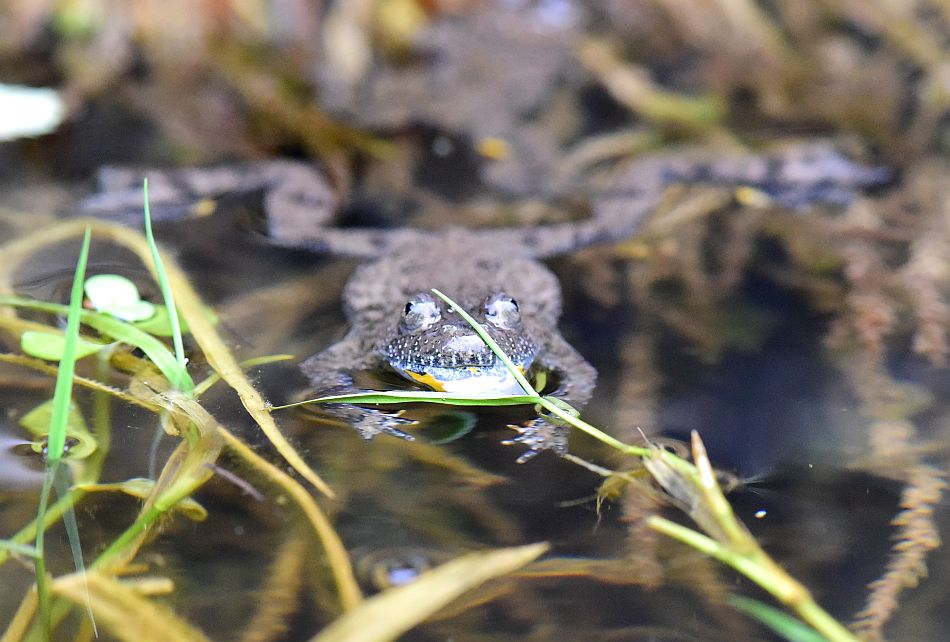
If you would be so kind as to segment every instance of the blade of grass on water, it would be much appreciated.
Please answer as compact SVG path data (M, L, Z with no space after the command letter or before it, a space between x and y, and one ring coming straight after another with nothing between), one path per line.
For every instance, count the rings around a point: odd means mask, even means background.
M394 391L381 392L365 392L341 395L335 395L312 399L279 406L272 406L270 410L278 410L315 403L395 404L413 402L465 406L487 406L532 405L538 402L538 398L529 395L513 396L460 396L441 392L419 391Z
M797 619L780 610L756 600L734 595L728 598L728 602L736 608L759 621L770 629L790 642L827 642L827 638Z
M54 391L52 413L46 451L46 472L36 522L42 524L45 517L50 489L55 484L60 495L65 496L68 492L68 485L64 476L61 481L56 480L67 470L60 471L60 464L64 453L72 394L73 378L76 363L84 279L90 243L90 230L86 228L72 286L62 358L59 367ZM46 576L44 538L45 530L39 527L36 536L35 547L37 554L35 561L41 620L46 640L51 638L51 628L49 590ZM84 577L85 572L75 515L70 507L64 514L68 537L77 571ZM87 611L95 629L92 613L87 599Z
M527 380L523 374L482 326L458 304L442 292L433 288L432 292L444 301L456 312L469 323L482 340L502 362L527 395L540 399L540 395Z
M37 556L37 552L34 547L7 540L0 540L0 549L4 549L16 554L33 558Z
M64 452L77 350L79 342L79 330L84 280L90 240L90 230L86 228L72 286L66 330L64 338L63 356L61 360L55 386L50 431L47 444L47 464L54 464L62 458Z
M185 371L186 361L184 353L182 334L176 306L168 277L153 235L151 221L148 192L148 182L146 177L143 182L145 232L156 274L168 314L172 332L172 337L177 361L181 367L181 371ZM184 376L170 382L174 388L191 395L194 390L194 384L190 377Z

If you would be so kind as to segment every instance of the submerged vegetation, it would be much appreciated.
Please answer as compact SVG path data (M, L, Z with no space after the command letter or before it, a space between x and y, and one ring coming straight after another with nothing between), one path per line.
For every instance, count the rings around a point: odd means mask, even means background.
M151 532L173 509L202 520L207 513L193 502L189 513L188 498L214 474L214 463L225 449L288 494L329 551L327 560L339 585L336 593L343 607L353 607L361 598L341 546L317 503L298 483L269 463L262 460L199 405L187 370L178 323L171 324L177 337L178 359L171 355L163 343L108 312L86 311L79 314L89 233L113 237L144 259L163 285L169 316L176 314L171 292L175 287L181 312L198 347L222 346L203 306L174 264L164 268L151 238L148 241L130 230L95 221L88 224L71 303L49 433L38 436L48 471L36 519L13 536L0 553L0 562L27 551L22 545L34 537L37 564L37 591L26 595L4 640L32 639L45 630L42 637L49 639L50 617L54 626L68 612L61 601L49 606L49 594L88 603L93 612L101 614L104 624L124 639L195 639L195 631L169 614L167 623L162 609L140 605L152 614L144 624L129 628L140 616L136 588L108 578L124 573ZM91 490L100 490L98 475L109 450L110 432L107 427L110 399L133 403L158 414L162 430L181 440L155 480L131 479L112 486L142 499L144 505L136 519L83 570L81 554L77 555L78 578L62 577L47 583L42 534L59 518L65 515L71 541L76 533L73 506ZM88 447L65 456L73 471L73 489L60 493L60 500L47 512L45 497L64 455L73 364L77 361L78 321L99 332L88 344L99 344L108 376L108 363L122 362L121 371L131 378L125 390L112 387L112 380L100 381L77 376L76 383L96 391L94 424L99 430L84 435ZM4 249L9 261L4 281L8 282L20 259L51 242L48 233L25 237ZM60 332L56 327L6 314L0 322L10 333L43 332L54 336ZM280 436L274 445L320 490L332 496L328 486L300 458ZM242 391L253 390L231 355L221 350L213 361L231 366L231 371L222 368L217 373ZM18 308L55 312L64 307L10 296L1 299L10 312ZM49 371L44 363L28 355L3 354L5 361L21 366ZM77 224L63 224L51 235L55 240L67 239L82 229ZM256 394L246 401L250 414L270 418ZM182 631L181 636L169 638L169 629ZM136 357L129 351L139 349L146 356ZM261 428L271 430L272 422Z

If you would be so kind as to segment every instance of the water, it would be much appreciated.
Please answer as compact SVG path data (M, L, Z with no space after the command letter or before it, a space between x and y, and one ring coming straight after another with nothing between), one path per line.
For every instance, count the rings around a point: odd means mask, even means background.
M508 410L482 413L474 430L445 445L411 444L384 437L366 444L345 428L319 424L305 414L285 410L279 416L280 426L340 496L326 504L369 592L406 580L427 567L468 551L539 541L553 542L552 559L589 560L581 574L563 569L548 576L494 585L490 605L467 609L419 628L405 639L429 640L464 631L467 639L550 639L567 634L575 639L718 639L766 634L716 601L721 590L749 590L745 582L667 541L631 541L627 523L633 517L622 501L596 506L597 475L547 455L522 466L514 463L518 450L499 443L512 435L504 426L520 417ZM727 351L719 361L706 362L689 353L689 345L661 332L656 343L663 383L656 398L657 426L641 426L650 433L685 437L690 429L700 430L716 465L746 481L731 496L738 513L770 553L813 590L818 601L843 619L860 609L867 586L886 564L901 485L864 471L850 447L866 438L857 403L841 373L823 355L819 341L825 318L812 313L799 298L751 289L747 295L779 320L758 351ZM254 487L264 500L222 476L216 476L194 496L211 514L202 524L178 516L165 522L156 541L147 545L139 557L152 574L173 578L176 589L169 599L179 613L216 639L234 639L246 625L275 552L299 531L299 518L261 480L228 457L218 463ZM249 262L245 244L221 244L210 266L202 253L223 221L189 223L190 231L159 229L162 237L174 239L197 285L224 314L220 323L244 356L287 350L303 356L323 348L343 331L336 282L310 300L299 301L300 282L314 272L342 279L351 264L262 248L264 259ZM623 420L611 411L624 401L611 398L629 372L615 351L639 314L635 306L608 307L589 298L567 281L567 333L601 371L598 393L585 416L610 430ZM36 461L15 448L26 439L14 420L50 393L33 378L23 380L24 393L8 368L1 524L7 536L23 525L34 511L39 481ZM150 413L124 410L120 403L113 414L112 449L102 479L112 481L147 475L148 453L157 425ZM92 559L135 515L136 501L104 492L82 503L77 511L87 558ZM301 595L290 608L288 639L303 639L329 618L319 555L312 547L300 568ZM946 570L937 553L932 577L908 597L891 630L910 632L893 639L926 639L948 623L932 610ZM275 404L288 400L307 385L292 363L255 368L253 378ZM219 386L203 402L221 421L276 460L230 394ZM9 561L1 570L5 587L1 611L10 614L29 582L29 569ZM44 277L45 261L17 277L30 290L53 290L61 268ZM141 273L131 261L98 246L94 261L134 276ZM586 437L577 437L571 450L595 462L619 461ZM660 561L668 579L657 587L642 587L649 573L637 567L643 554ZM53 529L51 566L57 574L70 570L69 556L57 548L64 535ZM278 336L255 334L270 318L280 325ZM253 310L254 290L266 289L268 306ZM159 443L159 462L168 456L176 441L168 437ZM79 393L87 409L90 395Z

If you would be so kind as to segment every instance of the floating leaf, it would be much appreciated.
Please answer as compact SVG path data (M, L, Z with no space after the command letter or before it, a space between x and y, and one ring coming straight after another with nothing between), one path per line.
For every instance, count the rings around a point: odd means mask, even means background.
M154 335L166 337L173 336L174 330L167 308L142 299L137 287L131 280L117 274L100 274L86 280L85 291L90 303L95 310L110 314L122 320L133 323L139 329ZM183 334L188 332L187 324L179 318L180 329ZM217 321L212 312L208 311L209 318Z
M50 361L58 361L62 359L65 347L65 339L63 335L40 331L27 330L21 336L21 350L28 355ZM75 356L77 360L96 353L107 345L79 338L77 343Z
M66 420L66 437L75 441L70 445L68 453L71 459L84 459L97 449L97 441L88 429L85 421L76 403L70 402ZM52 399L42 403L26 414L20 420L20 425L36 437L43 438L47 436L50 429L50 423L52 416Z
M162 306L154 306L153 315L147 319L134 321L132 325L143 331L156 336L168 337L172 336L173 331L169 316L166 308ZM182 331L186 331L186 327L182 327Z
M137 286L130 280L125 277L115 274L100 274L87 279L85 286L85 293L91 305L95 310L107 313L125 321L134 322L149 319L156 314L156 306L149 302L141 299Z

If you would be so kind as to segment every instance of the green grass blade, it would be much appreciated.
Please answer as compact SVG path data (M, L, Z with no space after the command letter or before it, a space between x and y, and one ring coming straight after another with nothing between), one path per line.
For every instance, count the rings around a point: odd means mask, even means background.
M64 452L73 381L79 336L80 317L82 308L83 286L90 242L90 231L87 227L84 237L73 281L65 334L63 352L56 380L50 430L47 447L47 461L53 463L61 459Z
M77 520L74 509L70 508L63 513L63 520L75 568L79 575L84 577L86 572L81 545ZM57 464L53 474L53 486L59 499L64 499L68 497L70 492L70 472L68 467ZM94 632L97 628L87 591L86 598L86 610Z
M190 395L194 392L194 384L185 369L187 362L184 353L183 341L179 319L169 281L156 244L152 230L148 193L148 182L146 178L143 182L145 231L155 269L171 325L172 335L176 358L180 366L180 370L185 372L186 376L178 376L170 382L174 388Z
M0 540L0 549L6 550L12 553L32 558L38 557L38 553L35 547L22 544L8 540Z
M91 235L90 230L86 227L72 285L62 356L57 373L46 451L46 472L38 509L37 523L43 524L51 488L56 482L64 452L72 397L73 379L79 341L79 329L82 310L83 288ZM51 638L51 622L49 588L46 579L44 529L38 528L36 536L35 547L37 554L35 561L41 621L46 640ZM70 509L63 515L67 525L67 533L78 571L83 571L84 567L74 512ZM58 491L62 497L69 493L64 481ZM87 602L87 608L94 630L95 624Z
M322 397L279 406L272 406L270 410L278 410L315 403L392 404L414 402L462 406L493 406L532 405L538 403L538 398L528 395L504 396L458 396L442 392L420 391L394 391L378 392L370 391L365 392Z
M152 362L165 376L173 387L184 392L191 392L194 388L194 384L184 365L173 355L169 351L164 343L130 324L105 314L87 312L82 315L84 323L116 340L132 345L142 350Z
M46 641L51 640L51 619L49 585L47 578L45 562L45 545L44 541L45 529L37 528L34 546L36 553L34 561L38 599L39 622ZM44 523L55 469L59 463L58 459L51 466L48 462L37 510L37 524Z
M756 600L738 596L730 596L728 600L729 604L753 618L790 642L828 642L825 637L801 621L780 610Z

